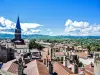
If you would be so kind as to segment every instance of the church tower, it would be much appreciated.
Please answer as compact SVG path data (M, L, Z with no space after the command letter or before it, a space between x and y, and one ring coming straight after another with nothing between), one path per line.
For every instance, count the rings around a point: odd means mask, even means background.
M18 17L15 29L15 38L11 41L14 43L18 45L25 44L23 39L21 39L21 28L20 24L19 15Z
M15 30L15 38L16 40L20 40L21 38L21 28L20 24L19 15L18 17Z

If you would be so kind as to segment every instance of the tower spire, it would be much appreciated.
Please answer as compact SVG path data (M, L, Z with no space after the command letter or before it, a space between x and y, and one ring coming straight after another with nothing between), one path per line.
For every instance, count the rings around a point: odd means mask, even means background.
M23 39L21 39L21 28L20 23L19 16L18 16L16 24L15 33L15 38L11 41L14 43L18 45L22 44L26 44L25 43Z
M17 21L16 25L16 29L21 29L19 17L19 15Z

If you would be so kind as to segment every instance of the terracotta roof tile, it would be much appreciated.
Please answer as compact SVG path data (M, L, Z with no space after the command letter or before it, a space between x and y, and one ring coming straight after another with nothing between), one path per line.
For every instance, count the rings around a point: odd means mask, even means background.
M12 63L16 61L16 59L15 59L13 60L12 60L6 63L4 63L1 69L5 71L7 71L11 65Z
M86 73L90 73L92 75L94 74L94 67L91 67L90 63L89 65L86 65L85 67L85 71Z
M42 62L35 60L25 65L28 67L24 69L24 73L28 75L49 75L49 73L46 67Z
M88 72L90 71L85 70L85 75L93 75L95 74Z
M4 64L3 65L1 69L1 70L10 72L14 74L18 74L18 64L14 63L16 60L15 58L14 60L12 60Z
M53 66L54 72L55 72L59 75L67 75L74 74L71 70L66 67L65 67L61 64L62 63L54 62Z
M18 74L18 64L14 63L12 63L8 70L8 72L15 73L13 74Z
M49 75L49 73L45 65L42 63L38 61L37 60L37 65L39 73L39 75Z

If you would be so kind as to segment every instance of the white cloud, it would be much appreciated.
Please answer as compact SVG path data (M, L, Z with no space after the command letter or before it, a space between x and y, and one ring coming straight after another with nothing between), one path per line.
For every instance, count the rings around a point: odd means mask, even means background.
M23 30L36 28L42 26L42 25L35 23L21 23L21 27Z
M0 31L0 34L14 34L14 32L12 32Z
M0 29L6 29L15 28L15 23L9 20L4 18L5 17L0 17L0 22L1 24Z
M70 26L71 25L77 27L86 27L90 24L88 22L84 22L80 21L80 22L75 21L73 22L72 20L68 19L66 22L65 26Z
M52 35L53 33L54 32L49 32L49 35Z
M74 35L78 36L76 35L81 36L89 36L87 35L91 36L95 36L100 35L100 25L99 24L97 25L91 25L87 22L79 21L81 22L75 21L71 21L73 20L68 19L65 24L64 36L65 35L69 35L76 36Z
M27 35L28 33L28 35L40 33L41 30L37 29L38 30L32 30L23 32L24 35Z
M50 29L47 29L47 31L49 35L53 35L52 29L48 28Z
M8 33L7 29L15 29L16 23L13 22L9 20L4 18L5 17L0 17L0 33L6 33L11 34L15 32L13 31L9 31ZM20 23L21 25L22 30L22 34L27 34L25 33L30 34L38 33L42 30L36 29L35 28L42 26L44 26L36 23Z
M51 29L47 29L47 31L51 31Z

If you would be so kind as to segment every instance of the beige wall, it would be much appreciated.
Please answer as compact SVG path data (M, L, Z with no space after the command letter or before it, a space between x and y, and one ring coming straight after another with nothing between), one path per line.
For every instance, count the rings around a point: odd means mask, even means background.
M20 53L27 52L25 53L29 52L29 49L14 49L19 53Z
M94 69L95 75L100 75L100 61L94 64Z

